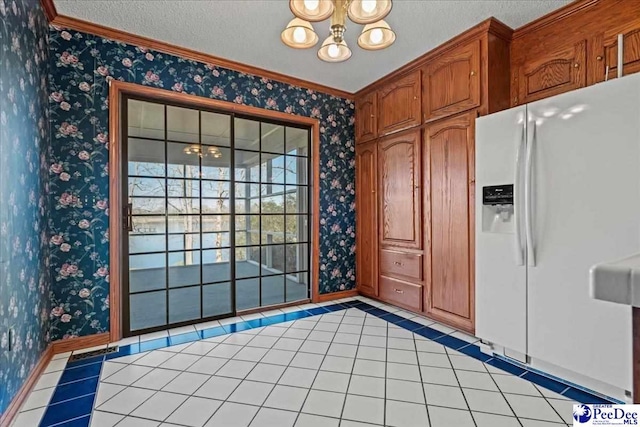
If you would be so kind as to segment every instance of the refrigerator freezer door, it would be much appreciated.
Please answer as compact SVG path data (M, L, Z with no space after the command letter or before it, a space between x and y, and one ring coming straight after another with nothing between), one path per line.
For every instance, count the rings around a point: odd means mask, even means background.
M528 268L528 354L533 357L627 390L632 387L631 340L631 308L589 298L589 270L594 264L623 257L640 250L640 76L633 75L527 105L529 123L536 126L533 144L532 215L533 249L537 262Z
M524 237L524 222L522 213L524 155L526 138L525 131L526 107L522 106L477 119L476 126L476 336L524 354L527 343L526 330L526 257ZM491 205L484 197L490 190L485 187L504 186L513 185L514 203L510 210L508 205L502 204ZM516 180L517 170L520 174Z

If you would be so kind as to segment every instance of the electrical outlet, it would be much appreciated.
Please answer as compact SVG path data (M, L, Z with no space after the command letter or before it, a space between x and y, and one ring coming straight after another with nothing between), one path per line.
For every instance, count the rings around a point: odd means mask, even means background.
M13 348L13 339L14 331L12 327L10 327L8 331L8 351L11 352Z

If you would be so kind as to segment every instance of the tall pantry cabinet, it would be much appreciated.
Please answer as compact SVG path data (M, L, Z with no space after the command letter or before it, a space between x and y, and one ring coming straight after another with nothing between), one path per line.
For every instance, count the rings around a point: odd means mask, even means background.
M509 103L509 42L512 30L495 20L489 19L359 92L356 96L356 271L358 289L361 293L431 317L442 322L470 332L474 332L474 117L507 108Z

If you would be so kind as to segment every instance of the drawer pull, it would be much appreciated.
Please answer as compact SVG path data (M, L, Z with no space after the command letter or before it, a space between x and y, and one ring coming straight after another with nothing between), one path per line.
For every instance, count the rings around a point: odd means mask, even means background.
M404 294L404 290L399 290L401 289L394 288L394 291L399 294Z
M402 262L396 261L394 261L394 264L400 266L402 266Z

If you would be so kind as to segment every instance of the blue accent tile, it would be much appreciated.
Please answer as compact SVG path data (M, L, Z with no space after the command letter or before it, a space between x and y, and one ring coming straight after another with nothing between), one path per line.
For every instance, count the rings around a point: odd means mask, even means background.
M213 327L215 328L210 328L200 331L202 335L202 338L205 339L214 337L227 334L229 333L222 327Z
M169 345L174 346L172 345L177 345L192 342L198 341L202 338L199 332L191 332L189 333L181 334L169 337Z
M464 347L456 349L462 353L469 356L486 363L488 361L493 358L486 354L481 351L479 346L472 344L468 344ZM448 337L460 341L465 342L462 340L460 340L454 337Z
M84 416L86 417L77 418L73 420L69 421L59 424L55 425L55 427L88 427L89 425L90 420L90 416Z
M81 367L65 369L59 381L59 385L68 383L91 377L98 376L100 373L102 365L101 363L92 363L94 364L86 365Z
M67 363L66 368L75 368L95 363L99 363L105 360L105 355L99 355L101 356L90 357L92 358L82 359L77 361L69 362Z
M381 316L380 318L394 324L407 320L406 318L396 315L392 313L388 313L388 314Z
M294 312L286 313L284 315L285 320L283 321L292 321L301 319L312 316L311 315L311 314L305 311L298 311Z
M225 325L222 326L227 333L238 332L254 328L249 323L245 322L239 322L237 323Z
M440 331L427 327L424 327L414 331L414 333L415 333L429 339L434 340L439 337L441 337L446 334Z
M276 314L278 315L274 315L263 318L263 320L267 321L270 324L282 323L286 321L286 318L284 314Z
M377 317L381 317L390 313L384 310L375 307L370 310L366 311L367 313Z
M139 344L140 348L140 352L142 352L154 350L168 347L170 345L168 336L165 338L161 338L148 341L144 341Z
M507 372L511 374L516 376L520 376L526 372L528 372L525 369L496 357L486 362L489 365Z
M348 307L355 307L360 304L365 304L361 301L357 300L351 300L353 301L348 301L341 303L344 305Z
M588 404L609 404L613 403L612 401L595 395L579 389L573 387L569 387L563 394L563 396L581 403Z
M452 349L457 350L469 345L469 343L460 339L453 337L449 335L443 335L433 340L443 345ZM491 358L487 357L487 360ZM439 333L442 334L442 332Z
M137 342L136 344L132 344L119 347L117 352L107 354L105 358L107 360L111 360L120 357L136 354L140 353L140 346Z
M567 388L567 385L558 381L548 378L544 376L531 371L527 371L522 377L540 386L557 393L560 393Z
M57 386L50 402L50 404L55 404L64 401L74 399L81 396L92 394L96 392L99 380L99 376L89 378L79 381L64 384Z
M86 416L91 414L94 400L95 394L91 394L91 395L80 397L76 399L48 406L40 425L42 427L52 426L66 421L70 421L80 417Z
M246 322L250 327L250 328L254 328L263 327L275 324L284 322L285 318L284 314L280 315L272 316L261 318L250 320Z
M339 304L328 305L323 307L330 312L340 311L346 309L346 307L341 304L337 303Z
M323 307L318 307L314 308L308 309L305 310L313 315L318 315L328 313L329 311Z
M395 324L398 326L405 329L410 331L414 331L423 327L425 326L419 323L406 319Z

